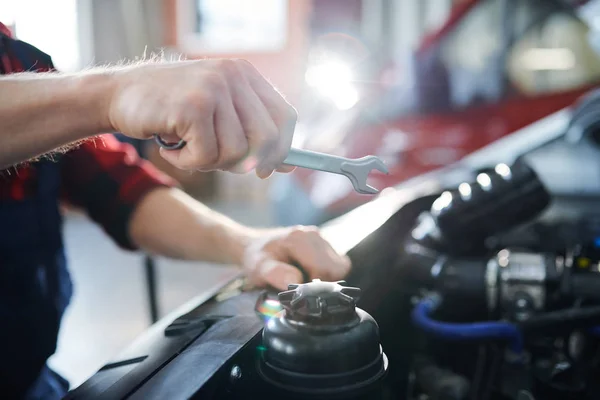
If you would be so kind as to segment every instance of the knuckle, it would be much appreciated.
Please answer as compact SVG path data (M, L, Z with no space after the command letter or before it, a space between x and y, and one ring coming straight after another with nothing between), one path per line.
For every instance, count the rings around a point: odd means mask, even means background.
M296 123L298 119L298 111L292 105L288 103L287 106L287 119Z
M289 235L288 233L288 238L292 240L296 240L302 238L307 234L302 226L295 226L290 229Z
M182 132L185 128L187 126L191 125L198 117L206 107L204 101L196 96L187 96L181 99L183 101L174 102L169 105L167 118L166 119L166 128L168 132Z
M314 235L320 236L320 229L316 226L312 225L310 226L304 226L303 229L308 232L309 232Z
M292 134L296 126L298 119L298 113L296 109L290 104L282 98L278 101L277 107L273 111L275 112L274 119L279 125L281 130L281 134L287 135Z
M243 70L246 71L252 71L255 69L252 63L245 59L237 58L239 59L235 59L236 64Z
M236 76L239 74L240 70L240 64L237 60L233 59L220 59L217 64L217 68L221 71L227 76Z
M321 240L321 236L319 231L312 231L312 230L307 232L307 236L308 236L317 243L318 243L319 240Z
M204 83L207 89L211 90L210 91L219 93L226 90L227 86L226 82L221 72L215 71L209 71L211 72L206 72L203 78Z
M178 105L180 110L180 115L187 119L197 119L199 115L204 115L203 112L210 112L216 100L212 93L208 92L193 91L193 92L187 94Z

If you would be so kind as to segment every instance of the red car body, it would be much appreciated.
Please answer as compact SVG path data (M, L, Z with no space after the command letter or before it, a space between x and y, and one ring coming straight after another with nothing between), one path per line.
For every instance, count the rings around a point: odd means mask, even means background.
M319 128L320 133L330 135L335 139L328 141L315 136L306 139L303 148L332 153L345 157L356 158L371 154L380 156L389 167L389 175L373 172L369 184L379 189L393 186L408 179L452 163L502 137L510 134L544 117L571 105L586 92L597 86L595 80L575 87L544 93L526 94L510 82L506 83L501 96L497 100L475 102L463 107L455 107L450 104L431 104L447 95L447 85L434 83L428 87L429 77L442 83L444 72L436 63L436 55L445 38L484 0L466 0L454 9L446 23L432 34L426 37L414 55L413 65L416 69L418 90L406 93L407 97L423 95L426 100L423 105L394 113L377 113L389 89L383 84L353 108L331 118L335 122L323 124L331 130L323 133L323 127ZM344 213L357 206L370 200L371 196L360 195L354 192L349 182L340 183L346 178L299 168L290 176L282 179L293 179L295 188L303 191L307 200L314 203L312 208L320 210L318 218L303 220L301 216L279 223L317 223Z

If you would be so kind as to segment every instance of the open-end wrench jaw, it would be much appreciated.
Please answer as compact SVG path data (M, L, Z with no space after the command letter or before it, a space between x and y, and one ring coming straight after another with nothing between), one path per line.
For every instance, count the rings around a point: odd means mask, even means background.
M351 182L356 192L363 194L376 194L380 192L377 189L367 184L367 180L369 175L372 170L377 170L387 175L389 171L387 167L382 160L375 156L366 156L364 157L350 160L342 163L340 167L341 171Z

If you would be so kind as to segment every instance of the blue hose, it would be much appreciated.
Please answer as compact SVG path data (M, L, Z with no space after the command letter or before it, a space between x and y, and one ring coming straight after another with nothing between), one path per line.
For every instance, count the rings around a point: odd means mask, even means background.
M458 323L439 322L430 318L430 314L439 306L440 300L433 297L429 297L418 303L412 312L412 319L414 323L422 329L432 334L437 335L449 340L502 339L509 340L513 351L519 354L523 351L523 341L521 333L515 325L509 323L499 322Z
M590 333L595 336L600 336L600 326L596 326L596 327L590 329Z

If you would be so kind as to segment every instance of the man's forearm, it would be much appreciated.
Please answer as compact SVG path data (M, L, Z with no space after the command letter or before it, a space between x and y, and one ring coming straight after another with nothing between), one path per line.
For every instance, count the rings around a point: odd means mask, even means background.
M154 190L144 197L136 209L130 221L130 233L132 241L141 248L152 253L185 260L201 260L227 264L241 264L245 248L249 241L256 237L257 231L243 226L216 212L211 210L178 189L160 188Z
M76 75L52 73L19 73L0 77L0 168L11 166L85 138L110 130L110 123L108 119L108 111L111 88L111 78L109 74L93 73Z

